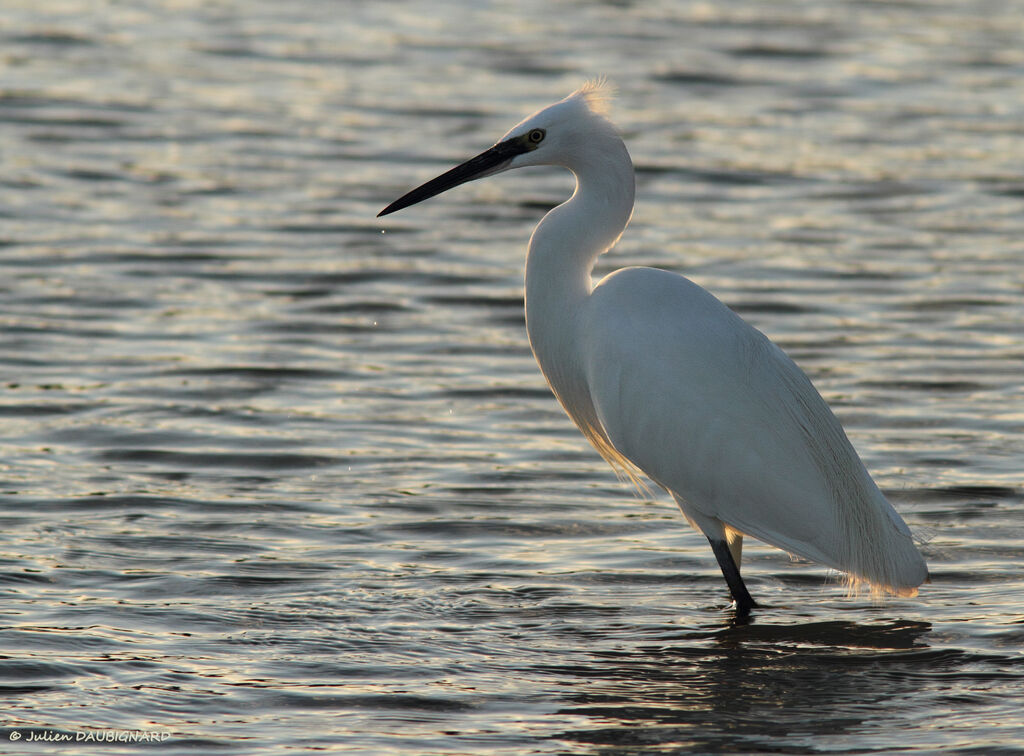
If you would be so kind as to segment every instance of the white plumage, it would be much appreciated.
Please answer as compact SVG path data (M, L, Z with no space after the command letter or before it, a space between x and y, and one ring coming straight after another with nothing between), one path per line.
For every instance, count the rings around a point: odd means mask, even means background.
M738 574L743 534L840 571L876 590L911 596L927 577L927 568L904 522L877 488L830 409L801 370L780 349L705 290L680 275L650 268L628 268L609 275L594 288L590 275L596 258L614 245L632 215L635 171L624 144L605 116L601 85L589 85L519 123L489 150L402 197L380 214L393 212L472 179L527 165L561 165L577 175L576 192L546 215L531 237L526 268L526 324L535 356L553 392L579 428L609 462L631 477L639 470L670 493L692 525L707 535L741 613L755 605Z

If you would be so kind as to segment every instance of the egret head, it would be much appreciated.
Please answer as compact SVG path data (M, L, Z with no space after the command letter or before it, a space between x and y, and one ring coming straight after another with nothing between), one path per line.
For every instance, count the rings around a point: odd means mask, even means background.
M564 99L537 112L516 125L489 149L402 196L379 213L378 217L389 214L427 199L464 183L519 167L543 165L560 165L572 169L577 155L596 139L615 135L614 128L604 117L609 90L603 80L588 83Z

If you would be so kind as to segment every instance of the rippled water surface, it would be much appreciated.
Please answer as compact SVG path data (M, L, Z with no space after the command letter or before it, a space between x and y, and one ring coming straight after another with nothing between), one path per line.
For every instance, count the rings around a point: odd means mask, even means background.
M1024 55L1022 3L353 2L10 2L0 16L0 565L0 751L103 753L95 738L155 733L159 740L120 748L150 753L637 754L699 752L859 753L877 751L1007 753L1024 751ZM710 551L664 496L637 494L617 479L561 413L534 365L525 337L521 302L524 244L545 209L567 197L573 181L553 168L524 171L464 188L380 222L375 212L407 189L487 146L515 122L601 73L620 88L612 110L638 166L638 204L630 230L597 272L637 263L684 271L788 349L835 408L881 487L924 540L933 579L914 600L851 598L825 570L752 543L744 553L748 586L766 606L749 625L733 625L725 587Z

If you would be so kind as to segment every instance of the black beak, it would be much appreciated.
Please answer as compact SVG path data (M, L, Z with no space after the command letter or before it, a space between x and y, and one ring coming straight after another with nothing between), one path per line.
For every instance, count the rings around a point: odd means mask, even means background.
M513 138L496 144L489 149L402 196L380 212L377 217L381 217L418 203L464 183L493 174L505 168L514 157L528 150L525 140Z

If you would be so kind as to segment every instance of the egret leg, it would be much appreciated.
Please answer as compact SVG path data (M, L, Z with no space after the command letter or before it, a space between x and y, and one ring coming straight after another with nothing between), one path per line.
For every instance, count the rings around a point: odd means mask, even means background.
M737 569L741 567L743 537L742 533L727 526L725 529L726 540Z
M757 605L749 593L741 577L738 565L734 559L728 541L709 538L709 542L718 562L736 605L737 614L742 615L749 614L750 610Z

